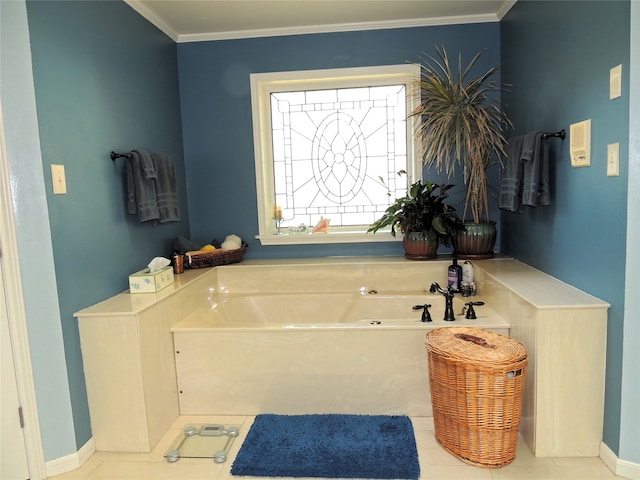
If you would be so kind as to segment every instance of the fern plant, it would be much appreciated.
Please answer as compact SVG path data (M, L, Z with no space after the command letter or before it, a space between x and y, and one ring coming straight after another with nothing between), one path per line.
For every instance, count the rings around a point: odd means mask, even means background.
M432 243L438 241L449 247L452 234L456 231L464 230L464 226L458 217L455 208L445 203L448 196L448 191L455 185L440 185L434 184L427 180L424 184L420 180L410 185L406 196L398 198L387 208L383 216L371 225L367 231L374 233L383 228L390 227L391 235L396 236L397 230L405 234L413 232L419 232Z

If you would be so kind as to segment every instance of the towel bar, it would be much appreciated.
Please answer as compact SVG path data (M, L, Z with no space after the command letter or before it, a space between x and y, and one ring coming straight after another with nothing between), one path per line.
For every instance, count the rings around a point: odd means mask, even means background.
M554 133L543 133L542 138L545 139L553 137L558 137L564 140L566 136L566 131L567 130L563 129L562 130Z
M122 158L122 157L130 159L131 157L132 159L132 154L130 153L117 153L113 151L110 152L110 157L112 161L114 161L118 158Z

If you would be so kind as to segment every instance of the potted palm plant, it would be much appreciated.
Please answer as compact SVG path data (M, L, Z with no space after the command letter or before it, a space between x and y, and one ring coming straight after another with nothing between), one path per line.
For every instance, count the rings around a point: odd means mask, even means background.
M419 104L409 116L417 118L416 136L424 164L429 167L434 167L437 173L445 172L450 177L458 166L462 168L466 190L465 204L463 218L466 229L454 235L453 242L456 256L460 258L492 258L496 237L496 225L489 218L489 205L486 170L493 164L500 163L505 154L506 139L503 132L512 125L501 107L499 93L503 87L492 79L499 69L494 66L478 77L471 77L471 72L483 52L477 53L463 69L461 54L458 59L457 72L452 69L446 50L442 47L436 47L437 57L429 56L429 61L421 65L421 77L418 83L420 99Z
M445 203L448 192L454 185L437 185L427 181L423 183L420 179L408 188L406 196L396 199L385 211L384 215L370 226L367 232L376 232L383 228L390 227L391 235L396 236L397 229L403 233L403 245L405 249L405 256L410 259L417 260L431 259L437 257L437 250L440 243L450 246L453 233L465 229L458 217L455 208Z

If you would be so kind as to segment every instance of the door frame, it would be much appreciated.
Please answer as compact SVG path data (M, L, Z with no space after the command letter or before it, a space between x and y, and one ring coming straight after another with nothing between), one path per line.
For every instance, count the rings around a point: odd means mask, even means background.
M30 348L20 269L18 246L10 185L10 179L1 104L0 106L0 242L2 249L4 272L4 285L12 342L17 388L24 419L24 432L30 480L41 480L46 478L45 464L32 368Z

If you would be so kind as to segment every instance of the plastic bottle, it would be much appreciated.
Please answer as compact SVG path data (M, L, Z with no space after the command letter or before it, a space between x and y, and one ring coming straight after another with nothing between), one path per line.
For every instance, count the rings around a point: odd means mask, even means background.
M473 265L469 261L465 261L462 266L462 279L461 288L463 297L474 296L476 295L476 284L474 281Z
M473 274L473 268L472 264L468 261L465 261L462 266L462 282L471 283L474 281Z
M461 292L462 272L462 267L457 264L457 259L453 259L453 263L448 268L447 274L448 280L448 286L452 291L457 292Z

